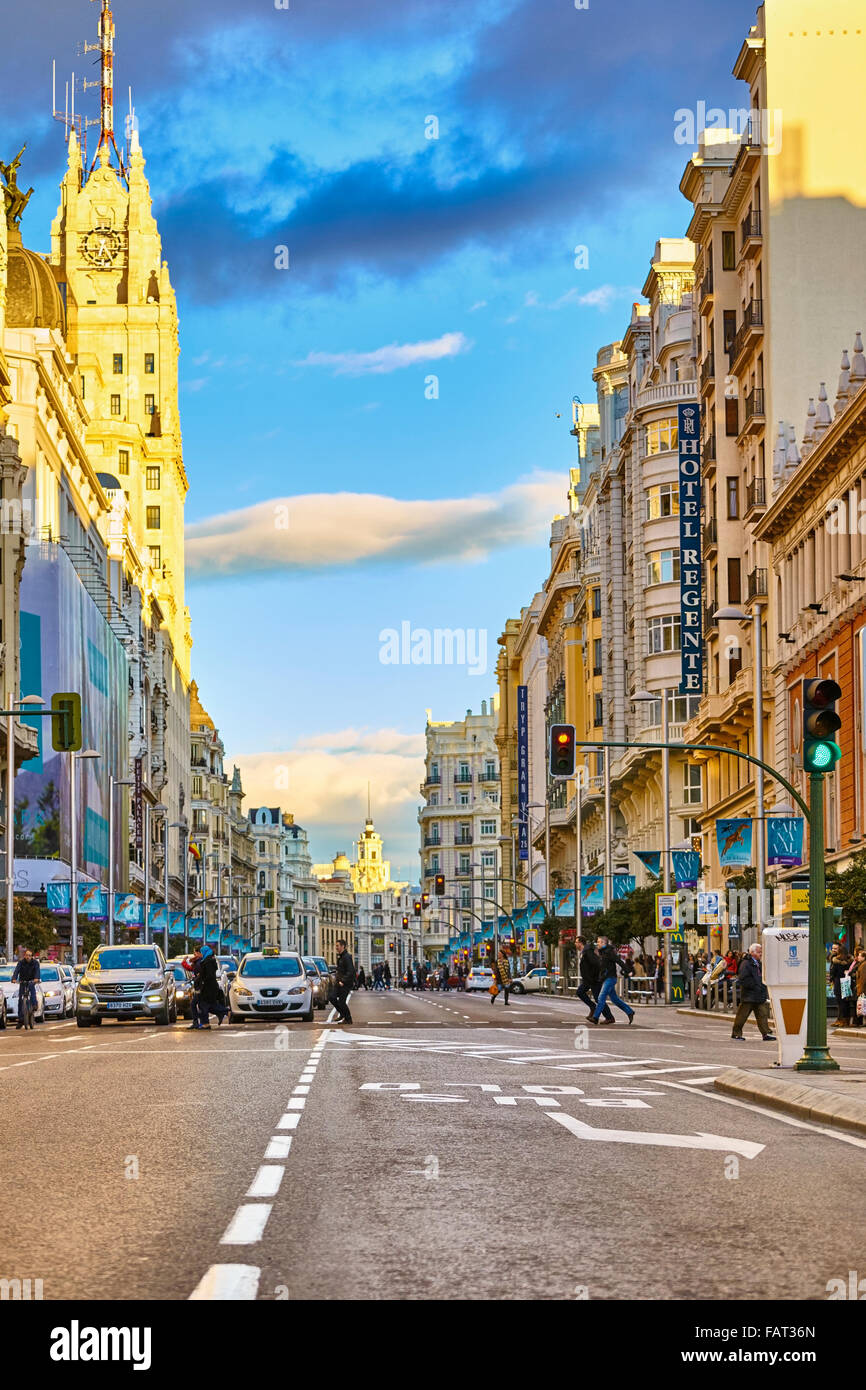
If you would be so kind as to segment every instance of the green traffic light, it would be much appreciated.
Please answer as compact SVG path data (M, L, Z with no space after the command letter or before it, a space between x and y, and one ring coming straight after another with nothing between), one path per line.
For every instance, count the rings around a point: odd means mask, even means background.
M822 771L832 767L841 757L841 750L838 744L830 740L822 741L808 741L805 748L804 762L807 769Z

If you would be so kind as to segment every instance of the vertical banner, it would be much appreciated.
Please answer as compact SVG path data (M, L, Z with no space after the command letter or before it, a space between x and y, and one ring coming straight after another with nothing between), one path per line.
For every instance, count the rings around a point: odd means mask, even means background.
M672 851L671 855L675 887L696 889L700 866L700 856L692 851Z
M133 790L134 796L133 800L135 833L135 849L140 852L143 848L143 776L142 757L134 759L134 786Z
M678 405L680 556L681 644L681 693L703 693L703 681L701 491L700 424L700 407L696 404Z
M770 817L766 818L768 865L777 865L789 867L799 865L803 863L804 822L802 818Z
M604 910L604 880L602 875L583 875L581 879L581 902L583 914L588 914Z
M649 873L655 877L661 876L662 860L662 855L660 851L640 851L636 850L632 851Z
M720 867L746 867L751 865L752 855L752 819L742 818L721 818L716 821L717 845Z
M114 898L114 919L116 924L128 926L141 926L143 919L143 904L135 895L117 891Z
M636 880L634 875L623 873L615 873L612 878L612 900L616 901L624 899L631 893L635 891Z
M65 915L70 913L71 882L49 882L45 885L47 910L51 912Z
M518 772L518 818L519 858L524 861L529 859L529 825L528 820L529 774L528 707L528 691L525 685L517 686L517 750Z

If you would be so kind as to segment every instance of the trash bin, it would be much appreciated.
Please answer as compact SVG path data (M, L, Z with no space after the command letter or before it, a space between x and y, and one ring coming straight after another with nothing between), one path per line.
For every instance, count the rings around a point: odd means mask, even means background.
M763 948L762 972L772 1001L779 1052L777 1066L792 1068L803 1054L806 1034L809 934L808 928L767 928L761 934L761 944Z

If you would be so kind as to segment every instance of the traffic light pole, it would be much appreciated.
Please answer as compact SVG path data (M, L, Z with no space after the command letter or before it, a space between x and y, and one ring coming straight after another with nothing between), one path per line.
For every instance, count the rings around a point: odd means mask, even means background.
M810 773L809 864L810 872L809 905L809 940L807 1006L807 1031L803 1057L795 1064L795 1070L809 1072L836 1071L840 1066L831 1056L827 1046L826 1027L826 959L824 933L825 868L824 859L824 773L812 769Z

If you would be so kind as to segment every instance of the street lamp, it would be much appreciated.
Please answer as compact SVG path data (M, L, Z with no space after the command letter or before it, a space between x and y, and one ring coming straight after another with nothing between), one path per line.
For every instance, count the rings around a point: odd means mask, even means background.
M755 755L759 762L756 768L755 784L756 798L756 860L757 916L756 924L759 935L762 928L766 877L766 859L764 805L764 772L760 764L764 759L763 680L762 628L761 605L755 604L752 617L753 651L753 728L755 744ZM729 606L718 610L714 615L715 619L742 622L748 621L749 616L741 607Z
M130 779L120 780L110 774L109 779L109 854L108 877L108 941L110 945L114 944L114 883L115 877L114 828L114 793L117 788L133 786L134 782Z
M31 695L16 701L10 699L10 709L6 711L7 755L6 804L6 959L11 962L14 954L14 798L15 776L14 731L16 711L22 707L26 709L45 704L40 696Z
M77 900L77 814L75 784L75 770L77 760L98 759L101 755L93 749L86 750L70 752L70 905L71 927L71 945L73 965L78 963L78 923Z

